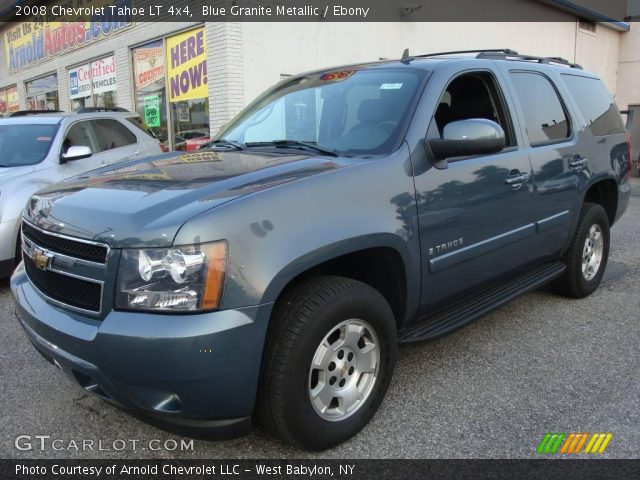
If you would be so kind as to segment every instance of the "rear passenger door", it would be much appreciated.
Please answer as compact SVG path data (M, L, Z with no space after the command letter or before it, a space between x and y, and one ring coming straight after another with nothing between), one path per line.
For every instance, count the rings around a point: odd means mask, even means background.
M545 72L537 71L505 68L504 73L512 89L520 122L524 125L526 133L525 140L532 165L534 197L533 208L533 219L536 224L537 233L532 249L536 259L540 261L557 257L564 249L571 236L573 221L579 207L579 192L582 186L588 182L589 175L588 154L567 104L559 93L559 75L553 76L555 83Z

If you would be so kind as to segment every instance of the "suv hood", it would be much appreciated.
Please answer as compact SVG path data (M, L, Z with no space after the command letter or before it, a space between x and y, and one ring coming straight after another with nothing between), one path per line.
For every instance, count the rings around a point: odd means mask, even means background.
M27 165L23 166L0 167L0 186L14 179L31 173L34 169L34 165Z
M170 246L180 227L191 218L208 210L239 197L346 166L348 160L311 155L270 153L249 151L204 151L191 153L176 152L123 163L89 172L43 190L32 197L25 212L27 220L45 230L106 243L113 247L159 247Z

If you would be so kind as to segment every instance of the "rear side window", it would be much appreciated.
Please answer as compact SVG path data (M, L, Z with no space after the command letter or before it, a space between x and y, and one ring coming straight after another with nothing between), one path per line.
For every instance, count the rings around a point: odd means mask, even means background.
M98 151L104 151L122 147L136 143L137 139L133 133L118 121L109 119L101 119L91 121L100 147Z
M572 96L576 102L590 129L593 135L602 136L624 132L624 127L621 116L618 109L611 96L600 80L592 78L566 74L562 74L563 80Z
M525 125L529 141L532 146L563 141L570 137L570 127L566 113L555 89L548 78L540 74L531 72L511 72L511 79L516 91L524 115Z
M128 117L127 120L138 128L142 130L150 136L156 139L156 135L150 127L148 127L142 118L137 116L133 116L135 117Z

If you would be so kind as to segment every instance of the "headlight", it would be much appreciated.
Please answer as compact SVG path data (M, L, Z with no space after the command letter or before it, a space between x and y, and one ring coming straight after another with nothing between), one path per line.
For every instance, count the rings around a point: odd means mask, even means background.
M227 242L219 241L214 243L158 249L123 249L118 275L116 298L116 308L157 311L188 311L209 310L218 308L222 292L227 260Z

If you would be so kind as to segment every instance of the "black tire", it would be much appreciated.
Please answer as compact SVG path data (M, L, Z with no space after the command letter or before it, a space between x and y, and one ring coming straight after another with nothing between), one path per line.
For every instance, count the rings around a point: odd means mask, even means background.
M563 295L575 298L583 298L594 292L599 286L607 265L610 241L610 227L607 213L601 205L585 202L582 208L578 224L569 248L565 256L565 261L567 268L564 274L553 283L554 290ZM602 259L595 275L590 279L586 278L582 271L583 251L592 225L597 225L602 232L603 246Z
M373 416L381 403L388 388L395 366L397 349L396 326L391 308L380 293L366 284L347 278L335 276L321 276L298 285L285 294L274 307L265 350L257 407L258 418L268 433L285 442L307 450L323 450L342 443L360 431ZM312 359L321 341L337 326L347 319L362 319L375 330L379 346L379 369L369 395L351 415L339 421L330 421L323 418L315 411L309 396L310 370Z

